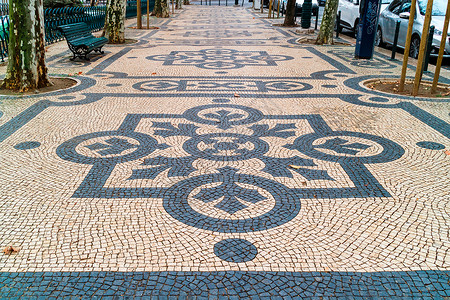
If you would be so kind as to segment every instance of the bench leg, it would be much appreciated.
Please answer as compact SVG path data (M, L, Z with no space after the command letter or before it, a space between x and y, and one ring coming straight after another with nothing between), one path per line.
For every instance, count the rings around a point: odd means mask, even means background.
M104 51L102 51L102 47L98 48L96 48L95 51L101 54L104 54Z

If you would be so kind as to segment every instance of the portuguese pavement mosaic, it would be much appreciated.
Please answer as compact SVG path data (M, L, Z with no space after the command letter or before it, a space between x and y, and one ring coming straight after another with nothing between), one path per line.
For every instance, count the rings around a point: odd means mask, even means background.
M90 62L72 62L62 42L52 47L47 61L53 74L80 73L77 86L62 91L24 97L4 97L0 99L0 199L0 245L20 247L19 253L0 256L0 297L74 297L167 296L211 298L282 298L315 297L444 299L450 297L449 181L450 107L448 98L431 99L389 95L364 88L363 80L399 75L399 63L378 55L371 62L352 59L352 46L318 47L296 44L294 31L271 26L271 22L243 8L187 6L172 19L155 22L161 30L127 32L139 42L135 44L106 47L104 56L94 56ZM442 80L447 83L449 76L444 72Z

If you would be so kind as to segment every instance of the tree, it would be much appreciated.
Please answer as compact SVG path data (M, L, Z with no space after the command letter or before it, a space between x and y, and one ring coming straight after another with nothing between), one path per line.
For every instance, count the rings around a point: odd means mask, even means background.
M169 8L168 1L166 0L155 0L154 9L152 13L152 15L157 16L155 17L168 18L169 16Z
M105 32L106 36L109 40L109 43L116 44L121 44L125 43L125 22L126 4L126 0L107 0L107 9L105 23Z
M333 39L336 17L339 0L327 0L325 6L322 20L318 36L315 43L319 45L327 44L331 45L335 43Z
M182 7L182 0L176 0L175 5L176 3L176 9L181 9Z
M288 0L287 4L286 5L286 12L283 26L289 26L291 27L296 25L295 21L296 5L296 0Z
M23 92L50 86L51 84L48 78L47 69L45 62L44 31L43 0L9 0L10 33L8 51L8 65L5 78L3 81L1 88Z

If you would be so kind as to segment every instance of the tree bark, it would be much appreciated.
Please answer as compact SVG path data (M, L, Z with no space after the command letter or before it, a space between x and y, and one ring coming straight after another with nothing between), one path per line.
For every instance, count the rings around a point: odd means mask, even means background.
M8 51L8 65L5 78L1 88L24 92L30 90L42 88L51 85L48 76L45 61L44 21L43 12L43 0L9 0L10 32Z
M156 17L163 18L168 18L169 16L169 8L168 1L166 0L155 0L154 10L153 11L152 15L155 15Z
M107 4L107 8L105 26L106 37L109 39L109 43L114 44L121 44L125 43L125 22L126 4L126 0L108 0Z
M322 20L318 36L315 43L318 45L328 44L331 45L335 43L333 39L336 17L339 0L327 0L325 6Z
M286 12L283 26L291 26L291 27L296 25L295 20L296 2L296 0L288 0L286 7Z
M178 9L181 9L182 7L182 0L176 0L176 7L174 8Z

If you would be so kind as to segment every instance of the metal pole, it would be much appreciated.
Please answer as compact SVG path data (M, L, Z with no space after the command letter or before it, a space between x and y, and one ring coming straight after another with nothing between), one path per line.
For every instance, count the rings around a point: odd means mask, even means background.
M319 29L318 28L318 24L319 12L317 12L315 22L315 30Z
M336 38L340 37L339 36L340 26L341 15L341 11L339 11L336 19L337 30L336 31Z
M430 29L427 44L426 53L423 70L424 70L424 72L428 71L428 68L429 58L431 54L433 37L435 28L434 26L431 26Z
M423 70L422 65L423 67L423 62L425 54L425 50L427 42L429 30L431 19L433 0L428 0L424 23L423 27L422 36L419 53L417 66L416 71L413 88L412 95L413 96L417 96L419 89L420 84Z
M142 29L142 19L141 4L141 0L137 0L137 27L138 29Z
M277 20L280 16L280 0L277 0Z
M395 60L396 51L398 42L399 31L400 27L400 21L397 21L396 24L394 39L394 42L392 48L391 60Z
M149 18L150 14L149 9L149 0L147 0L147 29L149 29Z
M411 4L409 21L408 24L408 28L406 38L404 53L403 58L403 62L401 76L399 84L399 92L403 92L404 90L404 86L406 78L406 74L408 62L410 48L413 25L415 17L416 9L416 0L412 0Z
M269 4L268 17L270 20L271 16L272 8L273 0L270 0Z
M439 79L440 71L442 63L444 52L445 45L447 38L447 34L449 25L450 15L450 3L448 3L447 8L444 24L442 37L441 40L439 51L439 53L436 65L433 83L431 90L431 94L436 92L437 84Z

